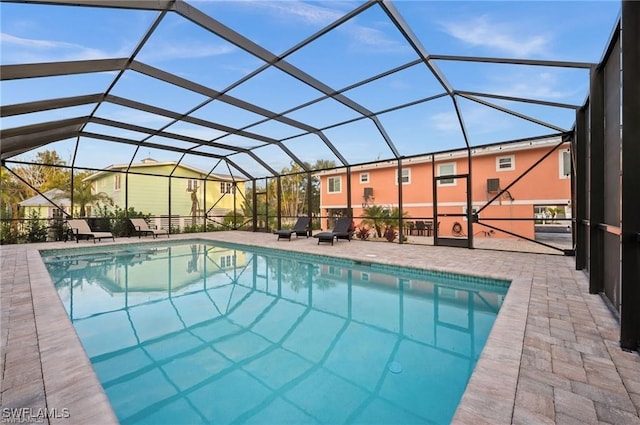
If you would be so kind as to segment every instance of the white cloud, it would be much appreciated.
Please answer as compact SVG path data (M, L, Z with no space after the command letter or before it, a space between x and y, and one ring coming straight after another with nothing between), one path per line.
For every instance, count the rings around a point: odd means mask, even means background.
M403 51L409 49L408 46L395 40L389 38L387 34L379 29L351 23L348 27L348 31L352 38L352 44L357 48L372 48L377 52L388 52Z
M567 98L571 98L577 95L581 89L566 78L557 73L536 71L532 72L523 72L512 72L497 74L493 74L490 79L490 85L482 90L489 93L496 93L507 96L527 98L566 101Z
M466 104L461 111L464 124L469 134L490 134L505 128L509 128L511 121L499 123L495 120L497 112L490 108L485 106L474 104ZM461 134L461 128L457 114L453 111L436 113L430 117L430 122L434 129L438 130L444 133L452 133Z
M172 43L165 40L161 43L155 43L146 45L137 59L143 62L154 62L171 60L176 59L201 58L223 55L233 52L236 49L230 45L213 45L200 42L183 42L179 44Z
M24 63L79 60L101 59L109 57L107 53L101 50L84 46L79 44L52 40L32 39L19 37L6 33L0 33L0 41L3 46L3 61L10 63Z
M460 124L456 112L440 112L442 113L437 113L430 116L430 120L432 127L440 131L447 132L460 132Z
M343 13L326 7L321 7L316 5L298 1L265 1L241 0L236 3L253 8L259 8L265 10L278 17L289 19L293 17L300 21L315 25L327 25L342 16Z
M244 5L265 10L285 22L300 22L319 27L323 27L332 23L357 6L358 3L334 1L319 2L312 4L299 1L264 1L244 0L237 3ZM406 50L407 46L389 38L384 32L374 27L357 24L356 18L347 22L340 27L350 38L350 44L357 48L375 48L375 51L384 52ZM326 3L326 6L319 6Z
M465 43L474 47L488 47L516 57L531 57L545 52L552 37L542 34L526 34L527 30L519 26L491 21L487 16L480 16L467 21L458 20L441 24L445 31L450 35Z

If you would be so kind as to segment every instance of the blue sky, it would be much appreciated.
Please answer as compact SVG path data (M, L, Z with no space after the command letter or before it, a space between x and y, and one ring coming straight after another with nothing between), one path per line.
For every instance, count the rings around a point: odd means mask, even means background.
M396 8L429 54L511 58L598 63L602 55L619 13L619 1L497 1L394 1ZM1 3L1 64L12 64L128 57L159 13L151 11ZM375 5L285 59L290 63L336 91L419 58L379 5ZM261 60L174 13L169 12L137 56L136 60L221 92L262 65ZM189 1L191 5L278 56L363 3L351 1ZM581 105L588 93L588 70L435 60L437 66L454 89ZM386 133L402 156L465 146L451 98L447 96L377 116ZM332 128L337 123L361 117L359 113L330 98L284 116L318 127L351 164L393 157L376 125L368 118ZM301 129L273 121L257 124L263 117L216 100L192 114L196 117L233 127L247 127L247 131L278 139L301 160L337 159L317 135L302 135ZM343 94L374 113L443 93L443 89L423 63ZM322 96L319 91L272 67L227 93L278 114ZM114 80L115 72L1 82L2 105L104 92ZM465 99L457 98L472 146L548 134L555 131ZM202 95L164 83L134 71L127 71L110 94L183 113L207 99ZM278 171L291 162L279 147L189 123L174 123L165 131L255 149L256 154ZM75 165L102 168L114 163L128 163L136 148L83 137L79 145ZM569 130L573 124L575 111L564 108L551 108L493 99L484 100ZM158 129L170 122L167 118L105 102L96 112L97 117ZM2 118L2 129L86 115L92 111L93 105ZM189 154L183 161L200 169L228 174L226 164ZM141 140L145 134L89 123L87 131ZM232 155L232 160L255 177L269 174L247 155ZM144 147L135 156L136 162L148 155L159 160L179 160L179 154ZM57 142L49 146L68 160L73 155L76 139ZM155 136L149 142L188 148L195 145ZM225 155L229 150L199 147L194 150ZM33 159L35 151L14 159Z

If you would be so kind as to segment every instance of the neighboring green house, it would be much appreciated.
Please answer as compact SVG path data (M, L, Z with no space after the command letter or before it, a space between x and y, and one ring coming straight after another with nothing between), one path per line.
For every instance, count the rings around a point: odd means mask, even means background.
M91 181L93 193L105 193L113 200L113 204L123 208L127 205L139 212L151 215L158 227L167 229L169 222L169 215L171 215L171 225L179 227L192 224L202 224L204 214L220 222L223 216L233 211L241 212L245 191L245 182L227 175L211 174L190 166L173 162L159 162L151 158L145 158L141 163L113 165L84 179L87 183ZM129 174L125 173L128 168Z
M23 201L18 204L23 213L23 217L28 218L34 210L37 213L39 218L54 218L59 213L60 207L68 214L70 211L71 201L62 189L52 189L43 193ZM52 204L49 200L55 203L56 205Z

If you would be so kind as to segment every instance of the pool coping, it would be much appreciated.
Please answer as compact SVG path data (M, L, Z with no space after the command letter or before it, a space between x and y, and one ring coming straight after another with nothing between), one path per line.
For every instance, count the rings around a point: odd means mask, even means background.
M26 258L26 276L30 286L45 396L42 406L51 409L68 409L70 417L49 418L49 423L118 423L116 417L47 272L38 249L72 248L68 244L32 244L16 251L23 251ZM534 279L538 279L532 268L514 269L512 273L487 271L470 267L471 275L512 281L509 290L454 417L452 423L512 423L518 415L518 385L522 378L526 329L532 313L530 309ZM271 235L250 234L239 237L236 232L215 233L172 236L172 240L198 239L269 248L274 248L358 260L367 257L363 250L353 249L345 242L336 247L327 246L316 247L315 242L294 241L275 244ZM615 327L615 320L599 297L585 294L589 310L598 309L598 314L609 313L609 321L603 325ZM385 253L384 257L368 260L375 263L412 266L415 259L406 254L394 259ZM10 388L2 387L2 405L9 407L31 407L17 404L20 400L11 398ZM3 353L2 384L11 383L8 354ZM544 263L544 254L523 254L515 259ZM495 258L515 257L509 254L488 255L477 250L475 254L481 257L479 261ZM459 274L461 270L445 265L427 269ZM583 286L586 281L584 275L575 271L568 273ZM390 245L374 243L366 248L395 250ZM548 256L562 267L570 267L570 261L558 261L557 256ZM614 362L619 353L604 340ZM17 349L3 331L3 345ZM627 395L637 407L640 400L630 390ZM430 250L414 254L421 257L426 253L434 254L435 247L419 247ZM640 366L640 360L627 356L622 360ZM459 253L463 261L471 250L442 252ZM116 241L115 244L132 243L129 239ZM113 245L110 241L101 245ZM7 301L3 298L3 309ZM358 242L368 244L373 242Z

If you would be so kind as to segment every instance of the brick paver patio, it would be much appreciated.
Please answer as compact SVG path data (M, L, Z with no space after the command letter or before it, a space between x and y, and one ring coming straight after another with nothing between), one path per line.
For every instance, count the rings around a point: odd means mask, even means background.
M455 424L640 424L640 355L620 350L618 343L619 327L617 320L600 296L588 294L587 279L583 272L574 270L573 258L554 255L393 244L384 242L342 241L333 245L317 245L314 238L277 242L275 235L243 232L218 232L205 234L173 235L171 240L196 237L360 260L512 280L510 289L454 419ZM38 252L42 248L77 248L92 242L18 245L1 246L1 344L0 371L1 387L0 404L3 410L29 408L24 414L33 415L45 407L56 416L41 422L55 424L118 423L53 286ZM121 238L115 244L138 242L133 239Z

